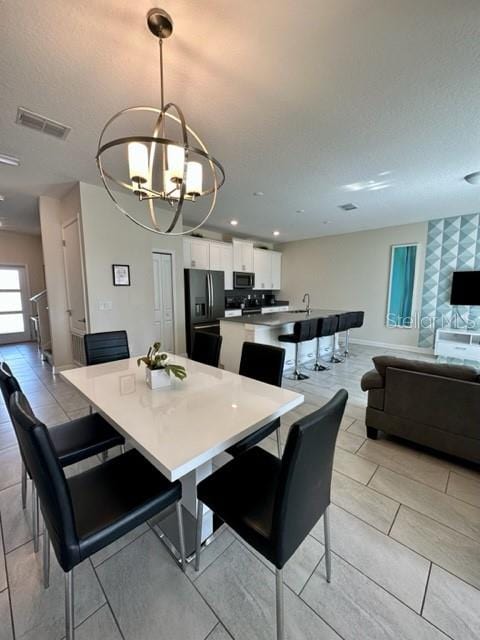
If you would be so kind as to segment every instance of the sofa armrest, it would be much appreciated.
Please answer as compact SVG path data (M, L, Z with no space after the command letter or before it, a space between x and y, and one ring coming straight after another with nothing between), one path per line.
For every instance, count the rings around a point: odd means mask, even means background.
M385 385L385 379L380 374L377 370L373 369L363 375L361 382L361 387L363 391L369 391L373 389L383 389Z

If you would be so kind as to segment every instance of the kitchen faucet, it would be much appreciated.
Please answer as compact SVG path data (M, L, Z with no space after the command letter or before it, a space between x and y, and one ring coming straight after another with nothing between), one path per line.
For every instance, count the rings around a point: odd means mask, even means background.
M310 295L309 293L305 293L302 302L305 303L306 303L306 313L309 314L311 310L310 305Z

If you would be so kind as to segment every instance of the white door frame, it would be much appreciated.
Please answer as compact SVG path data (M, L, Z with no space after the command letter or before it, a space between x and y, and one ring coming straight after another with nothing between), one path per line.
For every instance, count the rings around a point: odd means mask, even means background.
M174 318L173 321L173 332L174 352L177 353L177 334L176 330L177 312L177 295L175 283L176 275L176 254L175 250L167 249L152 249L152 254L166 254L171 256L172 264L172 285L173 307ZM153 269L152 274L153 276Z
M89 315L87 312L87 293L85 283L85 270L84 263L83 246L81 228L81 222L80 215L77 215L62 223L61 228L63 247L63 259L65 278L65 283L67 303L70 310L71 304L68 281L67 268L66 249L64 231L67 227L77 222L79 244L80 252L81 278L83 294L84 310L85 324L84 333L88 333L89 329ZM70 332L80 335L80 332L76 329L72 329L71 318L71 314L69 314L69 322Z
M23 311L25 326L25 330L20 338L18 334L0 334L6 336L12 336L11 338L1 339L0 344L9 344L17 342L21 342L25 340L30 341L32 340L31 324L30 319L32 307L30 301L31 294L28 264L5 262L1 261L0 267L11 268L23 269L25 278L25 292L24 299L22 301Z

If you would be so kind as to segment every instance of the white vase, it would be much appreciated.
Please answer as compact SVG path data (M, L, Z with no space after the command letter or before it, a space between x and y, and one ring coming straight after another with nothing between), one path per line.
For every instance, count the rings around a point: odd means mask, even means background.
M146 381L148 386L153 390L161 388L170 386L171 382L170 376L165 369L160 369L152 370L147 367L146 370Z

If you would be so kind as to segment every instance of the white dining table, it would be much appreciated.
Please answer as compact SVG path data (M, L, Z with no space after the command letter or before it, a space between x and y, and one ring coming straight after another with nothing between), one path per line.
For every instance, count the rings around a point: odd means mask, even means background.
M127 442L139 451L170 480L181 479L183 491L182 504L193 520L196 516L196 486L203 479L212 473L212 463L215 457L250 433L303 403L303 395L290 390L270 385L227 371L199 363L180 356L169 355L170 362L182 365L187 369L187 377L183 382L173 378L170 386L152 390L146 385L144 364L137 366L137 357L114 362L76 368L62 372L61 376L86 398L91 405L126 438ZM213 518L210 510L205 510L202 526L202 541L213 534Z

